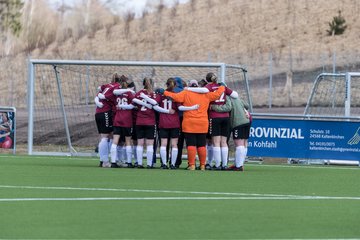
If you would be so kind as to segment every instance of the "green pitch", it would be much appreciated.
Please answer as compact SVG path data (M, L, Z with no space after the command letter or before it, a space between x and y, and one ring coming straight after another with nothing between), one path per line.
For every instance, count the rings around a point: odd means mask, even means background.
M337 167L266 165L246 165L245 172L166 170L156 169L106 169L97 167L98 161L93 158L41 157L1 155L0 160L0 239L340 239L360 238L360 169L356 167Z

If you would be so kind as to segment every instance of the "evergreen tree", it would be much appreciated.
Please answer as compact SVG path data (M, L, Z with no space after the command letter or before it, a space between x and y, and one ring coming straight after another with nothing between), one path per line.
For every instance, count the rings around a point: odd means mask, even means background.
M331 29L327 30L328 35L332 36L335 35L339 35L343 34L347 27L345 19L341 15L341 11L339 11L338 14L338 16L334 16L332 21L328 23L330 28Z

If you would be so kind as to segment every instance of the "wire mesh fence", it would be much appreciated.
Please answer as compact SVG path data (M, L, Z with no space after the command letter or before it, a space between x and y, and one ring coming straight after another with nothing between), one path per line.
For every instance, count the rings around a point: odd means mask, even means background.
M185 59L182 61L223 62L229 64L238 64L246 66L250 83L250 91L253 101L253 107L266 107L281 106L285 107L300 106L305 106L311 90L314 81L317 75L321 73L332 73L353 72L360 71L360 62L358 55L354 52L338 54L336 52L323 54L316 56L314 54L282 57L274 53L268 53L255 56L241 56L235 53L209 52L203 58L195 59ZM0 93L0 105L7 106L14 106L18 108L25 108L27 105L27 95L26 90L28 74L27 58L24 56L17 56L15 57L6 57L0 58L0 64L1 68L0 75L1 84ZM164 54L160 57L155 57L153 53L149 51L145 52L133 52L119 56L115 55L94 55L87 53L82 56L69 53L63 59L102 60L131 61L176 61L173 56ZM183 72L173 73L186 79L196 78L196 76L182 76ZM153 74L150 72L143 72L142 75ZM45 80L40 84L47 84ZM81 95L78 97L85 97Z

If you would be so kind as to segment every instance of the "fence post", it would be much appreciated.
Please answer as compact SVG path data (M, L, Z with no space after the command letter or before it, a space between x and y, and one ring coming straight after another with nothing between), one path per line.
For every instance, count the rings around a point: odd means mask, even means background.
M336 71L336 50L334 50L333 55L333 72L335 75Z
M269 97L268 101L269 109L273 108L272 107L272 76L273 78L272 74L273 68L272 70L272 65L273 59L272 52L270 52L269 57Z

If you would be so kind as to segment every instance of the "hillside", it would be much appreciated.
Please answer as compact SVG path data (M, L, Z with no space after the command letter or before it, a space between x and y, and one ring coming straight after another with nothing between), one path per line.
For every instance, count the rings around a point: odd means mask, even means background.
M100 30L93 36L86 36L77 41L68 40L60 46L55 43L45 48L38 49L30 53L30 58L63 59L141 60L166 61L202 61L223 62L248 66L250 80L266 79L269 71L269 54L272 54L274 65L272 70L274 74L280 74L285 72L289 69L299 72L307 72L325 65L331 65L332 56L336 53L337 58L336 65L345 65L355 61L359 51L357 47L360 31L360 23L358 19L360 12L360 2L355 0L221 0L192 0L185 4L181 4L172 9L162 9L159 13L149 14L142 18L123 21L109 29ZM26 85L26 59L25 55L21 54L11 58L1 59L1 71L0 76L3 86L1 94L6 96L6 92L13 92L26 93L16 87ZM339 36L327 36L328 23L337 15L339 10L346 20L348 27L344 34ZM310 82L316 77L307 75L307 79L299 79L300 86L294 85L294 92L300 95L299 100L295 105L303 105L306 101L311 85L301 85L302 80ZM265 89L252 89L253 101L254 105L264 105L264 95L269 90ZM280 102L284 93L280 85L278 94L275 89L274 98L279 99L278 106L287 104ZM254 84L259 88L264 84ZM12 105L17 105L14 99Z

